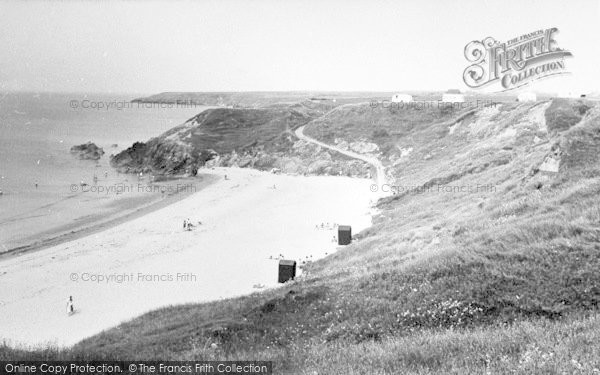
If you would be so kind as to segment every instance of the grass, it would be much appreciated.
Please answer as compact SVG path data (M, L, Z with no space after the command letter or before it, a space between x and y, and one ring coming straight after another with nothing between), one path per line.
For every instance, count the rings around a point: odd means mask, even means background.
M468 330L422 330L412 334L392 338L379 342L366 342L347 348L344 344L330 345L316 345L305 351L301 351L305 357L301 364L310 363L307 369L298 373L343 374L485 374L590 374L600 372L599 349L594 346L590 347L599 337L598 318L595 316L590 318L574 319L558 323L541 320L533 322L522 322L512 325L499 325Z
M178 174L200 166L217 154L225 154L236 150L242 154L251 148L259 146L273 152L290 148L291 144L285 135L295 128L304 124L320 113L316 105L279 108L243 109L218 108L206 110L184 123L145 143L137 142L133 146L111 158L111 164L125 171L138 171L146 170L164 174Z
M122 172L140 172L167 175L196 174L199 168L209 165L249 167L261 170L270 170L276 168L289 173L301 174L366 175L368 170L367 164L337 153L332 153L317 146L297 147L293 130L322 115L331 107L326 104L306 101L300 103L271 105L263 108L216 108L206 110L179 126L173 128L158 137L153 138L146 142L137 142L127 149L111 157L111 165Z
M353 244L309 266L303 277L280 288L239 298L198 305L177 306L154 311L84 341L67 350L18 350L0 347L0 358L17 358L206 359L251 359L274 360L277 373L302 374L442 374L589 374L598 372L600 355L597 343L600 333L598 306L600 299L600 162L600 110L596 107L587 109L578 122L561 122L559 131L552 123L555 111L568 112L567 104L579 113L579 102L562 103L558 106L553 103L504 105L500 110L442 116L431 122L426 121L386 142L403 143L412 136L413 153L395 167L389 164L395 180L431 189L398 194L379 202L380 213L372 227L358 235ZM558 147L562 153L560 173L542 173L536 167ZM334 137L357 139L370 133L355 134L352 127L335 131ZM445 190L438 187L494 186L482 191ZM372 114L350 106L356 123ZM429 158L424 157L439 149L445 150ZM542 118L549 131L541 130ZM459 123L451 135L447 129Z
M552 101L550 108L546 111L545 116L548 127L550 131L558 131L565 130L578 123L591 107L587 104L585 100L579 100L575 102L567 99L557 99Z

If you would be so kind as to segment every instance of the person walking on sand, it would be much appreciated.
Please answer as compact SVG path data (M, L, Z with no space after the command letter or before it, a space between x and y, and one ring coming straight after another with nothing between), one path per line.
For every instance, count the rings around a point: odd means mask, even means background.
M183 228L184 230L187 229L187 219L184 219L183 224Z
M67 302L66 311L69 316L73 314L74 312L73 300L72 296L70 296Z

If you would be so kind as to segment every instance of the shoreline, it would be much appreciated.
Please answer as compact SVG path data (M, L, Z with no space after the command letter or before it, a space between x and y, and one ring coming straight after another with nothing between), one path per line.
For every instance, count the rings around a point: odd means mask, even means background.
M184 190L169 194L162 198L153 200L130 209L125 213L120 215L114 214L98 215L100 216L97 220L91 219L87 224L66 224L62 226L63 230L49 230L29 237L40 237L49 232L60 232L53 236L47 236L24 245L11 248L6 251L0 252L0 261L13 257L39 251L71 241L83 238L103 231L143 216L177 202L203 190L203 189L217 181L216 176L209 174L199 174L195 177L176 177L169 180L169 182L179 182L187 183L194 182L198 184L197 190L192 192L188 192ZM119 205L121 201L113 201L110 205Z
M0 259L0 282L6 287L0 290L0 331L4 332L1 339L13 346L51 345L66 347L143 314L163 307L237 297L277 286L277 264L280 255L299 262L320 259L341 249L331 238L338 233L333 230L316 230L316 224L324 222L351 225L355 234L371 226L376 196L369 191L370 180L346 177L277 175L262 171L238 168L217 168L206 173L212 176L202 190L203 194L191 194L161 208L137 216L117 225L113 225L88 235L50 247L44 251L32 251ZM71 294L75 300L76 315L65 316L63 300ZM187 218L203 221L191 231L183 231L180 223Z

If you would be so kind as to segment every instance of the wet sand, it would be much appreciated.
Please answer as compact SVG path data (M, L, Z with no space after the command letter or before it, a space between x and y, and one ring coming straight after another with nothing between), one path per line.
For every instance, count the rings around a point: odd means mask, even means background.
M180 178L150 184L146 181L137 181L136 176L130 176L131 182L120 182L87 186L84 192L79 185L77 190L64 197L59 197L53 202L26 212L2 218L0 222L0 258L42 249L89 235L169 205L198 191L214 181L216 177L209 175ZM102 188L107 190L116 186L122 187L119 193L106 191L100 192L91 190Z

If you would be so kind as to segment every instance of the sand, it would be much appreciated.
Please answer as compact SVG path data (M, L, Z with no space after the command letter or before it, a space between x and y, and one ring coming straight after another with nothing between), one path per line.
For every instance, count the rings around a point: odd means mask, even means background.
M369 190L371 180L342 177L311 177L278 175L246 169L219 168L208 172L218 176L218 181L189 196L170 205L99 232L45 249L0 260L0 339L7 339L11 345L37 345L50 343L62 346L67 346L154 309L169 305L207 301L256 292L255 286L277 287L277 260L268 258L283 254L285 258L301 261L311 256L315 260L335 251L337 246L331 240L336 231L315 229L315 225L324 222L352 225L353 234L369 226L377 196ZM182 225L185 218L203 222L192 231L184 231ZM73 296L76 313L70 317L66 313L66 303L69 295Z
M30 197L26 206L21 205L23 196L16 200L2 202L4 210L0 216L0 258L7 255L41 249L81 237L142 215L168 205L201 189L212 182L212 176L202 176L194 178L182 178L166 181L149 183L147 177L140 181L132 175L113 174L107 179L101 177L97 185L87 186L85 192L76 184L77 191L71 191L69 186L40 187L40 195L45 198L36 197L35 194L23 194ZM121 188L120 192L105 190ZM102 192L93 191L100 188L106 189Z

